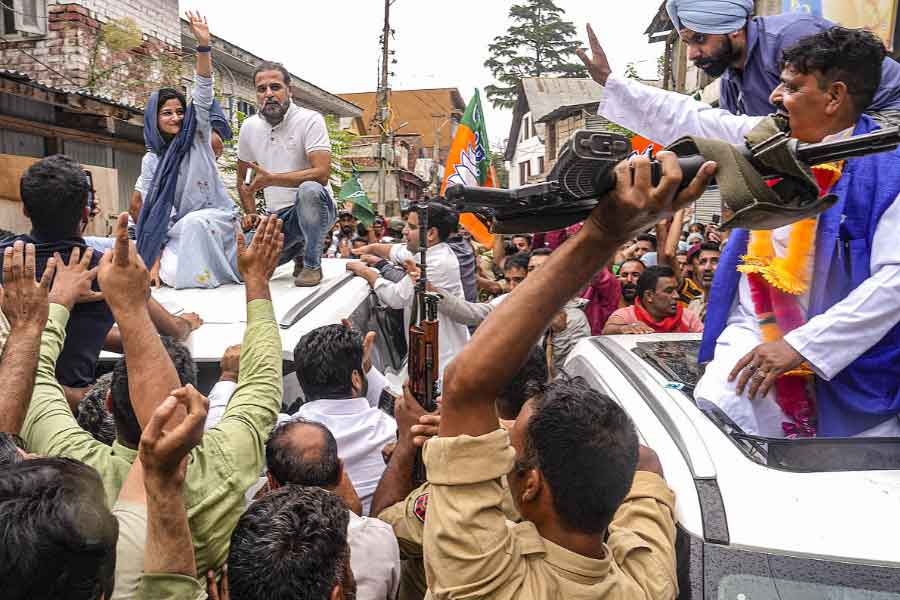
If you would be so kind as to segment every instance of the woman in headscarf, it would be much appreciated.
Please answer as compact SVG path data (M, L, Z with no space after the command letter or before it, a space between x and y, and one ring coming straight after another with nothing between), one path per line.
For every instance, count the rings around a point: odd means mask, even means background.
M195 84L191 103L187 104L183 95L173 88L164 88L152 94L145 109L144 136L149 150L142 162L142 173L135 190L142 196L133 206L133 214L137 212L137 249L155 277L171 287L180 288L196 287L213 288L240 280L237 268L236 232L239 224L237 207L228 194L216 166L215 143L232 136L223 112L213 98L213 83L207 19L188 11L187 16L197 43Z

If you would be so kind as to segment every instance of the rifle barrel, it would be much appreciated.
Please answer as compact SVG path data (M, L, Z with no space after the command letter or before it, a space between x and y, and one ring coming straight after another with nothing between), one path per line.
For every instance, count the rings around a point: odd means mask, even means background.
M799 144L797 148L797 156L808 165L816 165L845 159L894 150L900 145L900 127L894 126L870 133L834 141L803 144Z

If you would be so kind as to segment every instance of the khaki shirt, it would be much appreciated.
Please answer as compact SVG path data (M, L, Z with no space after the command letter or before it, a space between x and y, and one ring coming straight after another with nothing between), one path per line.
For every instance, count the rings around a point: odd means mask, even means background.
M425 446L424 458L431 484L428 517L424 529L425 566L431 598L489 598L493 600L520 600L557 598L622 600L675 598L677 591L675 552L674 494L660 477L648 472L637 472L631 491L612 520L603 559L593 559L569 551L541 537L534 524L527 522L516 524L508 522L500 508L503 494L500 477L513 469L514 453L506 431L498 430L479 437L464 436L431 439Z
M427 482L408 495L406 499L387 508L378 515L379 519L388 523L392 526L400 548L400 557L403 562L398 600L423 600L427 589L422 550L422 544L429 493L429 486ZM501 508L505 518L513 522L521 521L521 517L515 507L505 476L500 481L503 490Z

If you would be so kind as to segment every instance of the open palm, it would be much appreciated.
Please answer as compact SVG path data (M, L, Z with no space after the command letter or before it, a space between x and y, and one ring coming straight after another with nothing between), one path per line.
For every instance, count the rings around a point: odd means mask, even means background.
M199 46L208 46L209 44L210 37L208 24L206 18L197 13L191 11L187 11L186 16L190 24L194 36Z

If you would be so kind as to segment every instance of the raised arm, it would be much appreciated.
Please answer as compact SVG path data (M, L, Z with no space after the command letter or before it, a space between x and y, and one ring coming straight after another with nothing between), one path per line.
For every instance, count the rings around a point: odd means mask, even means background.
M48 261L40 282L35 282L35 248L33 244L26 245L20 241L5 249L3 261L2 307L10 326L10 333L0 359L0 380L3 384L0 394L0 431L18 434L24 421L33 389L40 348L41 336L49 314L48 294L55 267L55 260Z
M593 79L605 88L598 110L598 114L659 144L666 145L687 134L722 140L735 144L743 143L744 136L764 118L730 114L727 110L714 108L687 95L656 88L628 78L612 75L608 60L590 25L587 25L587 32L592 52L591 58L581 48L577 51Z
M542 335L562 306L590 281L591 277L611 259L623 241L699 197L714 171L714 166L706 165L687 189L675 196L682 175L675 156L666 152L658 155L663 168L663 176L658 186L653 187L650 180L650 162L645 156L630 160L635 170L634 181L628 174L629 162L625 161L617 165L618 185L605 202L600 203L579 233L551 255L546 265L530 275L478 330L471 341L445 371L440 436L482 435L497 429L495 399L525 360L530 349Z
M150 276L133 243L127 238L127 214L122 212L116 224L114 250L105 254L99 268L98 279L120 331L128 372L129 395L137 418L142 427L146 426L157 407L175 389L181 386L178 375L161 341L151 318L148 305ZM179 414L170 426L176 425Z
M186 11L185 15L190 24L192 32L197 43L198 48L209 48L210 38L209 30L206 18L200 15L198 12ZM196 53L196 74L205 78L212 78L212 70L211 51L207 50L203 51L198 50Z
M188 453L200 442L207 413L207 399L189 385L174 391L156 410L142 433L139 450L139 460L135 461L129 479L137 471L142 471L147 509L147 533L143 575L141 579L139 596L143 598L163 597L159 592L172 593L173 586L194 592L190 597L197 597L203 590L197 578L193 543L185 506L184 489ZM168 432L163 429L176 411L185 412L186 416L179 426Z

